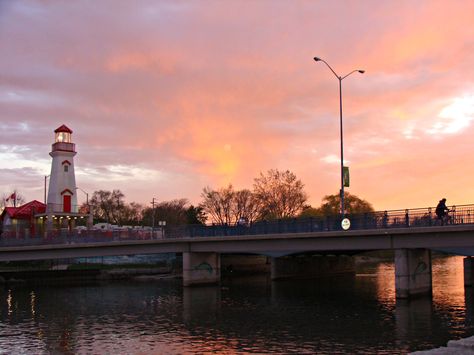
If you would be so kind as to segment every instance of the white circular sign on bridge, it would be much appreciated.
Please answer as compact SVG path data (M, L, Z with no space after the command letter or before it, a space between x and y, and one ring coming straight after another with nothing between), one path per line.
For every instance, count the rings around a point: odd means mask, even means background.
M344 218L341 222L341 226L343 229L344 230L348 230L350 228L350 224L351 224L349 219L348 218Z

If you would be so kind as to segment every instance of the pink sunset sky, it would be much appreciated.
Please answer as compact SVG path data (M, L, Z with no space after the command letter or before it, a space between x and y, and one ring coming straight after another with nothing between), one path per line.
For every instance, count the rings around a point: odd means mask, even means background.
M0 1L0 192L5 194L16 188L28 199L43 200L44 176L49 174L54 130L64 123L72 129L77 151L75 161L77 186L86 191L121 189L129 202L149 203L154 196L158 201L185 198L199 204L201 191L206 185L217 189L231 182L236 189L252 188L254 178L271 168L293 171L303 182L312 206L319 206L324 195L338 193L340 185L339 82L324 64L313 60L314 55L325 59L340 76L356 69L366 69L366 74L355 73L343 81L344 143L346 165L350 166L351 185L348 191L372 203L377 210L432 206L445 196L449 205L474 203L474 1L384 1L378 0L334 1ZM86 199L80 192L79 202Z

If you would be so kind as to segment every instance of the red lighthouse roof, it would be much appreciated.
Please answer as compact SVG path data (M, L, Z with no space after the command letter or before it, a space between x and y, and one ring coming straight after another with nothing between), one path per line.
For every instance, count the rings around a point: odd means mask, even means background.
M62 132L71 133L72 135L73 131L65 125L63 124L54 131L55 133Z

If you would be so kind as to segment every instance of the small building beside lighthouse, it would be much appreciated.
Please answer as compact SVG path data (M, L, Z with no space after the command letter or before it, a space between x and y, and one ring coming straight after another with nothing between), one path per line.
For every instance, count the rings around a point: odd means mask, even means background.
M76 154L75 145L72 141L72 130L65 125L62 125L54 131L55 135L55 140L52 146L51 152L49 153L52 158L52 162L47 199L47 212L62 213L76 213L78 212L74 162L74 157Z

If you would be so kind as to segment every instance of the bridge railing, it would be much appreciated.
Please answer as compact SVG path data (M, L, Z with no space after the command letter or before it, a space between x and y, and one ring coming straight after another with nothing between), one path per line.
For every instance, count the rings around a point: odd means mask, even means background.
M243 225L190 225L167 228L166 234L168 238L180 237L204 237L265 234L299 233L325 231L341 231L341 216L325 216L323 217L299 218L270 221L261 221ZM474 205L450 206L449 221L443 222L437 218L434 207L369 212L361 214L349 214L345 216L351 220L350 230L377 229L384 229L438 226L445 224L465 224L474 223Z
M34 245L57 244L74 244L85 243L114 242L128 240L147 240L161 238L163 234L159 231L152 232L148 230L136 230L132 229L126 230L74 230L70 231L65 229L50 231L41 235L32 236L23 230L15 231L5 230L2 234L0 240L0 246L19 246Z
M4 230L0 238L0 246L12 246L54 244L92 243L103 242L115 242L129 240L141 240L182 238L189 237L195 238L202 237L221 237L226 236L306 233L310 232L341 231L341 216L331 216L264 221L245 224L227 225L198 225L168 226L163 230L154 231L139 229L111 230L76 230L70 231L66 229L52 231L41 235L33 237L21 231ZM381 211L359 214L347 215L351 222L350 230L377 229L386 229L418 227L440 226L441 222L437 217L432 207L410 209ZM449 224L474 224L474 205L451 206Z

